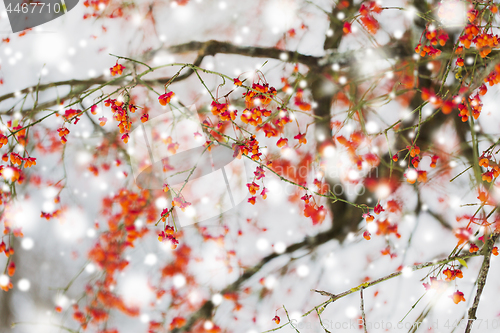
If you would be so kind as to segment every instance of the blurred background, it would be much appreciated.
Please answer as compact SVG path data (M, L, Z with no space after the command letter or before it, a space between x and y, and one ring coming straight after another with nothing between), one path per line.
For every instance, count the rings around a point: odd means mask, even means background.
M304 215L303 190L266 171L267 200L259 198L254 206L246 201L218 218L180 228L178 249L157 240L161 225L154 225L172 198L160 189L142 191L135 183L126 145L122 142L110 108L99 102L94 114L87 112L71 130L66 145L60 145L57 130L63 123L62 117L51 116L30 129L28 145L13 148L37 158L37 164L26 172L27 180L13 189L8 179L3 184L2 224L14 230L22 227L23 238L6 235L1 239L15 249L16 274L10 278L14 289L0 293L0 332L81 332L80 324L74 317L76 303L81 310L96 300L101 283L121 300L107 297L106 320L89 325L86 332L169 332L176 329L175 318L184 318L193 332L261 332L278 327L272 319L278 314L282 324L288 321L283 305L300 332L354 331L350 323L360 318L359 295L355 293L329 305L322 313L323 329L314 310L307 318L302 315L328 299L310 289L339 293L402 268L403 276L365 290L366 321L374 324L370 332L388 331L382 322L395 326L403 317L404 329L388 330L396 332L411 331L415 321L424 321L418 332L427 331L427 323L439 322L433 332L451 332L473 299L481 258L470 259L458 286L468 301L455 306L448 296L456 290L453 285L441 298L427 293L408 315L404 317L425 292L422 282L429 270L411 272L403 267L448 256L456 244L454 230L467 224L455 217L474 213L476 208L462 205L477 201L468 172L453 182L448 181L470 165L468 142L472 133L458 121L443 118L431 104L412 112L422 102L416 90L439 75L451 52L452 44L437 60L422 59L414 51L427 22L421 22L422 13L456 40L464 26L466 1L440 11L441 1L378 1L385 10L376 16L381 28L372 36L357 22L345 37L342 29L344 21L357 15L361 1L295 0L240 1L234 0L141 1L87 0L57 19L21 33L12 34L5 7L0 6L0 116L4 133L8 122L27 124L78 101L72 108L84 110L121 85L104 86L86 97L85 93L114 78L109 72L120 56L141 61L153 67L173 63L198 63L198 67L256 83L258 70L283 99L287 96L285 81L293 88L290 98L300 89L311 110L293 115L308 144L296 145L297 127L286 127L281 135L289 139L289 148L281 149L261 131L255 132L265 155L289 179L315 189L314 179L323 179L339 198L372 207L379 202L386 208L385 216L401 236L378 234L376 224L369 242L362 237L366 226L360 208L318 197L317 204L325 206L326 218L318 225ZM395 165L396 186L388 173L391 156L414 139L417 128L384 136L382 131L401 118L404 128L431 117L417 144L430 153L422 157L422 170L428 170L428 182L412 186L403 177L408 160ZM202 118L210 116L210 95L195 74L168 86L176 95L173 106L194 105ZM139 233L133 245L114 253L128 265L110 272L111 252L96 253L96 244L104 244L103 237L115 224L129 226ZM496 332L500 309L494 296L500 291L498 258L493 256L490 274L477 316L490 322L480 332ZM482 114L475 131L484 138L479 145L485 150L498 134L500 121L496 108L498 89L493 86L484 98ZM377 162L364 161L360 169L334 138L364 132L358 154L372 154ZM243 110L242 88L224 86L218 75L200 73L208 89L219 97L236 88L229 99L238 110ZM140 84L131 93L134 101L152 116L165 112L148 86ZM156 92L163 93L164 82L180 69L179 65L160 69L146 76ZM147 71L146 66L121 58L126 73ZM431 152L441 155L437 169L430 169ZM248 160L249 180L241 179L242 185L251 180L257 165ZM221 41L206 49L190 42ZM352 116L352 106L363 111L364 120ZM456 84L454 72L444 82L450 87ZM7 257L0 255L0 267L7 267ZM49 219L41 217L41 212L57 215ZM281 332L297 331L286 325ZM109 120L99 127L100 116ZM308 57L292 61L295 54ZM380 253L388 247L393 255Z

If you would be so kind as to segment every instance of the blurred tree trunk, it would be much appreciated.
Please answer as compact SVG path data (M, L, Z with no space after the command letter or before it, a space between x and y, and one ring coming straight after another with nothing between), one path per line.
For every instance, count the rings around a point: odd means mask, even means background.
M10 330L13 319L13 315L11 309L11 304L12 292L6 292L2 291L0 294L0 332L6 332Z

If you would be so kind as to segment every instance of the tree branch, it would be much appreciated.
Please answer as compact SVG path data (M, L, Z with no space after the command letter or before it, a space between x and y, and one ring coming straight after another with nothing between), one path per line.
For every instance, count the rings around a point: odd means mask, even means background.
M396 277L402 275L402 270L400 271L394 272L378 279L363 283L357 287L352 288L339 294L334 294L326 291L316 290L315 289L311 290L320 294L323 296L327 296L330 297L330 303L358 291L362 288L366 289L367 288L380 283ZM475 252L477 253L469 253L465 254L442 259L437 261L432 261L412 266L411 267L412 271L416 271L425 268L443 264L460 259L465 259L469 258L484 255L481 253ZM491 248L490 250L490 256L491 254Z
M366 320L365 312L364 308L364 304L363 289L365 288L361 288L360 291L360 308L362 317L364 332L367 333Z
M487 276L489 271L491 254L492 249L494 245L500 234L496 233L491 235L491 236L483 246L482 250L483 260L482 266L479 273L477 281L477 290L475 298L472 306L468 312L468 319L466 328L465 333L470 333L471 331L474 320L476 320L476 313L479 303L486 281Z
M311 67L317 67L320 57L305 55L293 51L283 50L273 47L266 48L262 47L238 46L228 42L222 42L214 40L204 42L199 42L195 41L183 44L175 45L165 48L168 52L173 53L198 52L198 56L193 63L196 67L200 65L204 57L217 54L229 54L276 59L288 62L298 62ZM106 83L105 76L101 75L99 77L87 80L68 80L60 81L44 84L39 84L25 88L17 92L14 92L0 96L0 102L24 94L28 94L36 90L40 92L54 87L63 86L84 86L83 90L87 89L95 85ZM170 81L170 77L150 80L143 80L147 83L156 84L164 84ZM190 67L187 72L175 79L178 81L188 78L194 72ZM121 80L117 80L111 85L122 85L126 76L122 76ZM0 114L13 114L12 110L0 112ZM50 101L43 104L45 106L51 103ZM40 111L40 106L35 109Z
M194 41L182 44L166 47L165 50L171 53L183 53L196 51L206 56L213 56L216 54L228 54L241 55L251 57L255 57L275 59L287 62L297 62L312 67L317 66L321 57L317 57L309 55L304 55L294 51L282 50L275 47L264 47L242 46L235 45L231 43L214 40L208 40L210 41L202 42Z

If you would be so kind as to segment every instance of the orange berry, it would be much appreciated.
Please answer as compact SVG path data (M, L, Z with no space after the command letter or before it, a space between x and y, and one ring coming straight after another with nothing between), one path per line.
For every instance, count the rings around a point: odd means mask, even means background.
M457 290L454 294L449 296L452 299L455 304L457 304L462 301L466 302L465 301L464 294L462 292L458 291Z
M8 275L12 277L14 275L16 268L15 263L13 261L9 264L7 272L8 274Z
M473 243L470 246L469 252L471 253L475 253L475 252L479 251L479 249L477 245Z

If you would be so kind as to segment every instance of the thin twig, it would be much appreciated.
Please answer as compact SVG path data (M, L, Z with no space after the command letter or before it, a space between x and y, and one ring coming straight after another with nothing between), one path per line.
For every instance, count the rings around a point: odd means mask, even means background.
M364 332L367 333L366 322L364 306L363 289L364 289L363 286L360 290L360 305L361 313L363 324Z
M300 332L293 324L289 316L288 312L283 304L283 308L286 314L288 321L293 328L294 328L296 332L300 333Z

